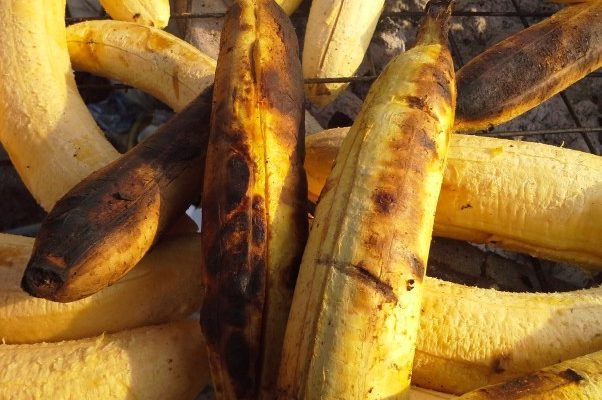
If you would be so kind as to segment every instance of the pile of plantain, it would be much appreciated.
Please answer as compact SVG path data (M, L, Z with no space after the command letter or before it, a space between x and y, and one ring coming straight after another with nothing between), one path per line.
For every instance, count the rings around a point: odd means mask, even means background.
M219 399L447 399L602 399L602 287L563 293L512 293L460 285L424 276L432 234L459 239L597 269L602 267L602 161L599 156L547 145L459 134L498 125L534 107L602 65L602 0L567 5L555 15L497 44L455 72L447 38L452 1L432 0L426 7L413 48L393 58L373 84L353 126L304 136L304 98L325 105L344 89L344 83L304 83L302 79L347 76L357 71L382 10L383 1L312 1L302 57L289 17L301 1L232 0L225 18L217 61L163 30L169 19L168 0L101 1L113 20L85 21L65 28L65 0L0 1L0 141L30 193L48 213L36 239L0 233L0 399L192 399L210 385ZM157 132L122 156L110 145L90 115L76 88L72 68L123 82L155 96L178 113ZM201 234L184 212L200 196L203 212ZM308 202L318 203L309 216Z

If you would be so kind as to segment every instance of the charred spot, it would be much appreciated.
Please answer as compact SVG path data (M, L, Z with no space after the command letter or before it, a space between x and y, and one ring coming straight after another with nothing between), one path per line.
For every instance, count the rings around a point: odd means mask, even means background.
M440 68L436 68L430 66L426 67L424 72L430 76L432 76L434 81L437 86L437 91L439 96L447 103L451 105L453 100L451 90L451 85L450 80L446 73L444 69ZM451 62L448 57L442 53L439 57L437 65L444 66Z
M225 343L224 354L225 362L228 373L233 379L237 386L236 388L237 396L248 391L253 387L253 380L251 376L251 351L250 346L245 336L238 332L233 332L228 338Z
M248 314L247 309L244 302L239 301L238 302L239 298L228 298L228 304L226 307L222 307L218 312L219 312L224 322L231 326L242 328L248 324Z
M465 205L461 206L461 210L470 209L472 208L472 205L468 203Z
M227 240L230 238L228 237L236 236L247 231L249 227L248 214L244 211L238 211L225 221L221 231L221 236Z
M141 14L139 13L135 13L134 15L133 13L133 17L132 15L134 21L136 21L139 17L140 19Z
M419 135L418 138L422 147L423 148L430 152L435 152L437 151L436 144L434 140L425 130L421 130Z
M375 235L371 234L365 241L364 239L364 245L368 248L373 248L377 247L378 243L378 237Z
M261 294L265 289L265 285L266 265L265 258L261 255L253 255L251 265L251 273L248 288L248 295L255 297Z
M531 393L536 394L538 389L545 381L541 376L535 373L518 378L512 379L500 384L480 389L477 392L486 396L486 398L498 400L507 399L515 399Z
M423 262L415 255L411 257L410 262L410 266L415 277L417 279L421 281L425 273L425 266Z
M362 262L361 262L354 266L350 269L345 269L348 271L348 275L357 277L360 280L373 287L385 297L389 302L396 303L397 301L397 297L394 292L392 286L384 282L378 277L369 271Z
M267 68L262 71L262 83L261 88L263 97L267 99L270 107L280 112L281 115L290 119L302 116L301 112L303 102L302 91L293 89L291 83L283 73L283 72L274 68Z
M228 161L226 166L227 178L226 207L226 211L229 212L238 206L244 198L248 189L250 174L249 166L248 166L247 161L241 154L234 154Z
M510 362L512 357L508 354L504 354L500 356L495 358L492 362L492 370L496 373L502 373L507 370L507 366Z
M218 297L206 295L203 300L202 308L200 314L200 322L204 337L208 344L212 345L217 343L222 336L222 328L218 314L220 310Z
M255 40L249 48L249 70L253 83L257 83L257 74L254 55L257 50L257 46L258 46L257 40Z
M585 377L584 377L574 370L569 368L564 371L560 372L558 375L568 381L575 382L579 382L585 379Z
M116 192L112 194L112 197L117 200L128 201L132 201L134 200L133 196L130 195L124 192Z
M413 279L408 279L406 282L406 290L409 291L413 290L414 288L415 280Z
M395 205L395 196L391 193L383 189L376 189L372 196L372 200L375 206L377 211L382 214L388 214L394 209Z
M238 270L243 266L247 264L249 251L249 244L245 237L237 238L227 243L226 251L223 256L222 261L224 271L234 271Z
M255 195L252 200L252 238L253 242L256 246L260 246L264 244L266 240L266 230L267 222L265 218L264 201L262 197L258 195Z
M423 98L415 96L406 96L405 98L407 102L410 107L418 109L423 110L427 109L428 107L426 103Z
M218 239L209 249L205 264L205 269L206 273L214 277L219 273L221 269L222 249L219 243Z

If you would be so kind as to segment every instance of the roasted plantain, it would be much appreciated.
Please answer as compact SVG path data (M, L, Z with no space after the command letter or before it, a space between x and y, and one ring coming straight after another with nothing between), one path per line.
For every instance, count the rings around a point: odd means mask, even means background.
M215 82L214 102L203 195L203 273L206 291L201 312L201 325L207 341L213 379L219 398L252 398L273 396L283 336L299 264L307 233L307 215L305 210L307 191L303 162L304 154L302 77L296 38L292 25L281 9L271 0L242 0L235 3L227 13L221 39Z

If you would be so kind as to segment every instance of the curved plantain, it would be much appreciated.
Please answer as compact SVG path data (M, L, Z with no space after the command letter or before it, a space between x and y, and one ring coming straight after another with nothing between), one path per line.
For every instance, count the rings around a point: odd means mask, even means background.
M302 56L303 74L304 78L318 78L345 77L353 75L359 67L366 53L369 44L384 6L384 0L313 0L311 6L306 29ZM305 85L306 96L314 103L323 106L335 99L337 95L347 87L349 83L317 83Z
M531 400L539 399L554 400L586 400L602 398L602 351L594 353L553 365L533 373L498 384L482 388L466 394L457 399L462 400L489 400L498 399Z
M183 235L164 240L145 256L138 265L119 282L88 298L67 304L52 302L31 297L20 289L19 284L33 245L33 239L0 233L0 339L7 343L29 343L75 339L98 335L104 332L112 332L184 318L200 307L201 299L200 265L198 261L201 251L199 235Z
M587 153L536 143L455 134L451 137L448 159L435 219L434 234L472 242L493 244L510 250L528 253L534 256L579 264L592 268L602 268L602 249L599 245L602 229L602 158ZM332 164L347 132L348 128L338 128L307 136L305 166L308 178L309 199L315 201L323 187Z
M445 392L461 394L480 387L525 374L558 362L602 350L602 288L597 288L560 293L513 293L465 286L430 278L425 282L418 340L411 382L419 386Z
M201 311L201 323L208 345L213 379L219 398L240 398L273 397L282 341L300 259L307 233L306 196L306 180L303 168L303 97L302 78L295 33L290 21L272 0L243 0L235 3L226 16L221 42L215 81L214 102L203 195L203 258L206 292Z
M213 83L216 62L188 43L168 33L158 29L122 21L96 20L79 23L67 27L67 41L69 52L74 69L81 70L112 79L119 80L146 92L165 103L178 113L205 89Z
M56 343L42 343L23 345L0 344L0 398L7 399L158 399L186 400L194 398L203 388L211 382L201 332L196 321L183 321L169 324L135 329L86 339Z
M4 82L0 85L0 139L18 173L32 195L44 209L49 210L59 197L92 172L117 158L118 153L103 136L78 93L70 66L65 37L65 1L36 0L30 1L9 0L0 2L0 35L4 47L0 54L0 74Z
M419 32L416 46L392 60L372 86L359 115L343 143L335 165L322 192L301 266L286 332L279 381L279 397L285 399L383 399L404 398L409 390L412 364L419 324L421 294L437 199L442 180L449 137L453 123L455 92L453 63L447 45L447 23L452 9L449 1L430 1Z
M78 184L59 201L44 220L37 237L32 254L22 280L22 288L34 296L62 302L74 301L90 295L118 280L134 266L169 225L181 216L198 195L201 187L209 130L211 89L206 89L194 102L161 127L159 131L116 161L97 171Z
M105 10L113 19L123 21L133 22L142 25L160 28L165 28L168 24L170 16L170 5L169 0L99 0Z
M486 129L510 120L538 105L598 68L602 67L602 1L596 0L568 7L539 23L517 33L491 47L469 62L457 72L458 98L455 131Z

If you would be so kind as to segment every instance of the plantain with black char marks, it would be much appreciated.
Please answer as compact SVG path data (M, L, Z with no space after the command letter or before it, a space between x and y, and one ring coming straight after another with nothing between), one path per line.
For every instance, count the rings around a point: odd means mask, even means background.
M303 98L302 76L296 37L291 23L279 7L271 0L242 0L236 2L227 13L222 34L216 72L211 133L207 156L203 197L203 278L206 290L201 311L201 324L207 342L213 380L219 399L273 398L282 341L296 277L308 230L306 209L307 187L304 169Z
M556 400L589 400L602 398L602 351L589 354L569 360L547 367L535 372L497 384L477 389L457 398L459 400L533 400L537 399Z
M211 86L185 109L161 127L157 133L141 143L119 159L93 173L73 188L58 201L43 222L21 283L22 288L33 296L61 302L70 302L93 294L117 281L133 268L167 227L184 213L200 192L209 133L209 120L211 109Z
M392 59L373 85L355 122L343 143L334 167L322 191L301 265L286 332L279 378L278 394L281 399L389 399L405 398L408 392L419 321L422 286L437 201L441 185L450 133L453 124L456 93L453 64L447 45L447 30L451 7L450 1L431 1L421 24L416 47Z
M469 62L457 72L458 93L455 131L466 131L484 129L506 122L535 107L598 68L602 67L602 1L596 0L567 7L539 23L517 33L491 47Z

